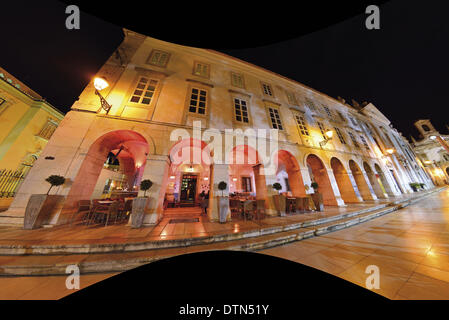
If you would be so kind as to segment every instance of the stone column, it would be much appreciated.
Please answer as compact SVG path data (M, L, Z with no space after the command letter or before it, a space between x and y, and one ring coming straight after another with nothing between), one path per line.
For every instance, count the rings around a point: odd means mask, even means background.
M329 178L330 184L333 194L335 198L335 203L333 203L330 205L345 206L345 203L341 197L337 182L332 169L321 169L327 171L327 174ZM323 201L328 200L326 201L334 202L333 199L324 199L323 200ZM324 192L323 194L323 198L324 198Z
M309 187L307 191L306 189L306 194L312 194L313 192L313 188L311 187L311 183L312 183L308 168L306 166L305 168L301 168L300 170L304 185L306 185Z
M361 190L362 196L365 200L377 200L378 198L375 193L373 186L371 186L371 184L366 172L362 170L353 177L362 184L365 183L367 190Z
M209 201L208 214L210 221L216 222L220 220L219 219L218 196L229 196L229 185L230 187L229 178L229 164L215 164L210 167L211 172L210 175L210 182ZM218 184L222 181L227 182L227 189L223 191L218 189ZM228 209L227 219L225 220L230 221L231 215L230 209Z
M352 173L351 172L347 172L347 174L353 188L355 194L358 200L361 202L363 201L360 190L356 181Z
M146 161L143 175L141 180L151 180L153 183L152 187L146 193L150 200L145 210L145 216L143 221L143 225L155 225L163 218L163 203L169 177L168 178L169 168L169 157L166 155L149 155ZM139 191L139 196L143 196L145 191Z

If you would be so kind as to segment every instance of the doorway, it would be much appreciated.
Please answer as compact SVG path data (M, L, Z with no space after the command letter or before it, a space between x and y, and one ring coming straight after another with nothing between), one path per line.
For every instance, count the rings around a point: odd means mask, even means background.
M190 205L194 206L195 205L197 181L197 175L187 174L182 176L181 186L181 190L180 199L181 205Z

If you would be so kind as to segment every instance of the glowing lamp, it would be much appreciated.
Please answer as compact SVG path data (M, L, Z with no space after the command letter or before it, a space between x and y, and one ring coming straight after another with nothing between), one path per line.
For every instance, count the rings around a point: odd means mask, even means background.
M326 137L329 139L331 139L333 135L333 131L331 130L329 130L325 132Z
M385 150L388 154L393 154L395 151L395 149L391 148L389 148Z
M435 135L433 135L429 137L429 139L434 140L437 138Z
M99 91L100 91L108 87L109 85L105 78L101 77L96 77L94 80L94 87Z
M432 164L432 161L428 160L425 160L424 163L427 164Z
M239 180L236 178L231 179L234 181L235 181Z

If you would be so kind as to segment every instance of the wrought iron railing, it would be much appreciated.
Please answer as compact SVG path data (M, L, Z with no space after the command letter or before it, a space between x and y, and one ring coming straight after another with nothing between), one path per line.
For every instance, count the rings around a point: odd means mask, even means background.
M4 169L0 171L0 198L5 198L14 197L18 189L26 174L25 172L16 170L8 170Z

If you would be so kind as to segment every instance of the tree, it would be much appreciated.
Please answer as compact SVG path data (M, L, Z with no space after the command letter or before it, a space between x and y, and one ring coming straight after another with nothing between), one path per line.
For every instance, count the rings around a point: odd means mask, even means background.
M218 188L218 189L222 191L222 197L223 195L223 191L226 190L227 186L227 183L225 181L221 181L220 183L219 181Z
M51 185L47 193L47 195L48 195L50 191L53 186L59 186L65 183L65 178L61 176L57 175L52 175L45 179L45 181L47 181Z
M282 185L279 183L277 182L273 184L272 187L279 192L282 188Z
M146 197L146 191L150 189L152 187L153 183L151 180L142 180L140 184L140 189L144 191L144 197Z

